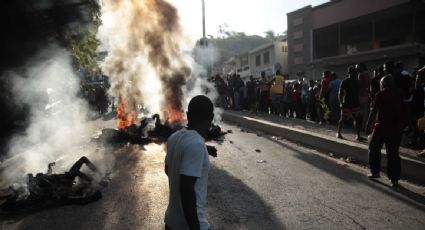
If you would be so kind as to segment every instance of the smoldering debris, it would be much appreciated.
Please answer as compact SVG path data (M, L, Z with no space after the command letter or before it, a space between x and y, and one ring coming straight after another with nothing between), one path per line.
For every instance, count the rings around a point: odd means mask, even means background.
M29 107L29 125L23 132L15 134L10 141L8 156L0 165L0 188L2 196L0 200L2 211L9 213L33 210L52 205L66 203L83 204L102 198L96 184L106 173L112 169L114 159L112 155L105 154L102 150L94 150L85 137L91 132L88 119L90 112L85 101L78 97L80 86L78 77L74 73L71 65L70 54L65 50L52 44L23 67L14 71L10 71L8 75L13 81L14 102L18 105L25 105ZM93 179L79 170L80 166L70 166L79 158L86 154L97 166L91 163L84 156L82 161L76 161L86 163L92 171L95 167L96 174ZM48 173L39 173L45 171L48 162L55 162L55 174L50 163Z
M6 189L3 189L0 193L0 212L7 214L14 214L42 209L55 205L74 204L85 204L96 201L102 198L101 188L107 184L107 178L99 180L102 176L95 165L87 157L82 157L75 162L67 172L59 174L53 173L54 162L49 164L47 173L28 174L27 182L22 184L15 184ZM91 174L83 173L80 168L84 165L91 170Z
M147 117L142 118L139 125L132 125L122 129L103 129L100 135L91 139L92 141L102 145L104 144L111 145L117 145L119 146L129 144L127 143L133 144L146 145L150 143L158 143L158 144L166 142L168 138L175 132L183 128L185 126L181 123L176 123L170 124L166 122L162 122L158 114L154 114L151 118ZM212 124L209 132L206 138L206 141L215 141L219 142L223 141L224 136L230 132L223 131L219 125ZM211 156L216 157L217 155L217 151L215 147L208 145L207 149Z
M7 75L13 80L14 103L18 106L25 105L29 107L29 125L23 132L17 133L10 139L7 157L0 165L0 190L14 183L25 183L28 173L44 172L47 162L57 162L56 169L59 173L66 171L72 165L75 160L84 155L88 156L98 167L99 171L103 174L112 169L114 159L112 155L105 154L101 151L94 151L85 137L91 134L88 118L90 113L85 101L78 97L79 87L79 80L72 69L70 55L67 51L55 45L50 45L20 69L9 71Z

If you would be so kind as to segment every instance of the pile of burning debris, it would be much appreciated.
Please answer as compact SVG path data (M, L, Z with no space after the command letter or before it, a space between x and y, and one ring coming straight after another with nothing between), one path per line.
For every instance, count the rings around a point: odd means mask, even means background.
M95 178L100 176L96 166L86 157L82 157L72 165L69 171L59 174L54 174L52 168L56 163L49 163L47 173L28 174L27 182L23 184L15 184L6 189L0 190L0 212L6 214L14 214L36 210L57 205L70 204L85 204L96 201L102 198L101 188L108 182L104 179L100 180ZM84 164L93 172L90 175L79 171Z
M165 143L170 135L184 127L183 122L178 121L173 123L169 123L167 119L163 124L158 114L155 114L151 117L145 117L141 119L140 124L141 125L131 124L125 127L120 127L117 129L103 129L100 136L91 140L99 143L118 144L127 144L127 143L144 145L151 143ZM212 124L206 139L208 141L219 141L227 134L232 132L230 131L223 131L219 125ZM211 156L216 157L216 151L215 147L207 145L207 147Z
M70 204L86 204L98 200L102 198L101 188L107 184L108 180L107 176L102 178L94 164L86 157L81 157L67 172L60 174L53 173L53 167L56 163L49 163L47 173L28 174L26 182L21 184L15 184L6 189L0 190L0 213L9 214L14 214L36 210L57 205ZM175 132L184 127L182 122L167 122L162 123L159 115L156 114L151 117L146 117L140 120L140 125L133 124L117 129L104 129L99 137L92 140L99 143L120 144L127 144L127 143L144 145L151 143L163 143ZM209 141L213 140L220 141L228 133L232 131L223 132L219 125L212 125L206 140ZM212 157L217 157L217 149L213 146L207 145L208 152ZM90 175L79 170L85 164L91 171Z

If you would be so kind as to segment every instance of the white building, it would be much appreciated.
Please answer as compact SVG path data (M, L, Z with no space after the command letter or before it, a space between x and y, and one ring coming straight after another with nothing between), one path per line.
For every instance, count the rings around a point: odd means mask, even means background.
M259 78L261 76L261 72L264 71L267 77L274 76L276 71L279 70L282 74L287 75L288 73L288 49L286 36L277 41L271 42L271 43L260 46L251 50L248 54L250 71L255 78Z
M224 62L223 67L223 74L226 75L236 74L240 75L243 80L245 81L249 80L249 76L251 76L252 75L249 64L249 57L248 53L245 53L238 55L230 58Z

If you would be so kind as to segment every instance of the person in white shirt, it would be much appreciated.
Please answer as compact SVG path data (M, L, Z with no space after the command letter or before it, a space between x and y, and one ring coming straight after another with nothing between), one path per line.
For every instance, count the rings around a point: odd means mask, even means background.
M213 117L213 104L210 99L202 95L192 98L189 104L187 115L188 123L188 127L180 130L171 135L167 142L167 151L165 161L165 173L167 174L169 183L169 201L164 220L165 222L165 229L172 230L198 229L205 230L211 229L205 215L205 207L207 195L207 189L209 165L209 160L207 148L205 144L205 138L210 128Z

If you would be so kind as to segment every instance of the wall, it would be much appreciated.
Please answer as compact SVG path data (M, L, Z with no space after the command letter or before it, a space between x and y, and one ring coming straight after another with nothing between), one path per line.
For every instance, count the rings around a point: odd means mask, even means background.
M288 35L287 39L288 45L288 73L290 79L298 79L297 73L301 72L305 72L306 66L311 60L311 43L312 19L312 6L308 6L287 14L288 32L287 30ZM298 45L302 45L302 50L295 51L294 47Z
M409 0L342 0L334 3L323 4L322 6L314 7L312 13L313 29L321 28L327 26L365 15L388 8L404 3L409 2Z

